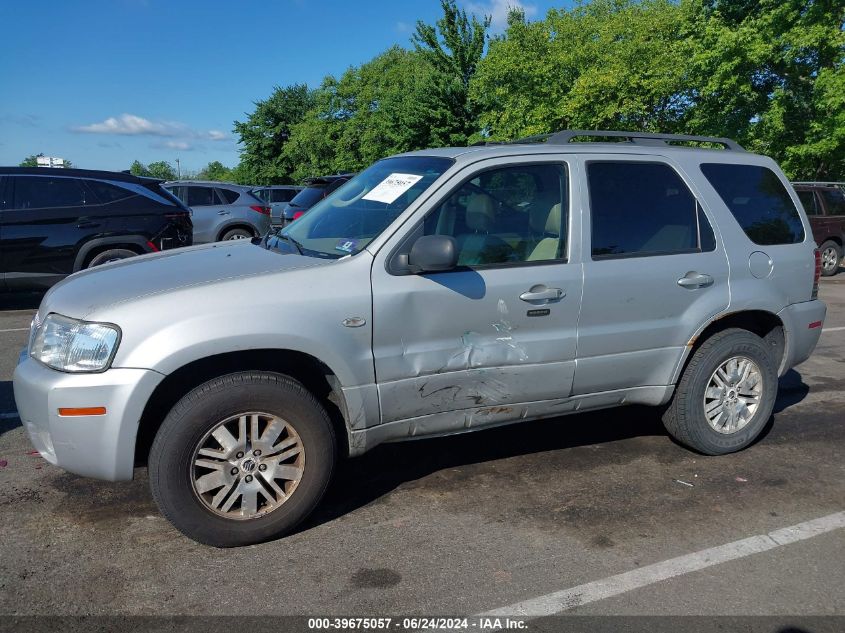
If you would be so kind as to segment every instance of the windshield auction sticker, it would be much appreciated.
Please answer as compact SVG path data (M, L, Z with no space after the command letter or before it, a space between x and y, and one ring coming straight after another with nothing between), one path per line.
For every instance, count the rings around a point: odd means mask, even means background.
M392 173L370 191L362 197L365 200L371 200L391 204L401 195L409 189L423 177L418 175L399 173Z

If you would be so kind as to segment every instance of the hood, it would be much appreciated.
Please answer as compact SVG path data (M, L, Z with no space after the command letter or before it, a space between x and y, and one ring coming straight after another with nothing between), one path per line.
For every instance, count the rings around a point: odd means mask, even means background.
M41 305L42 318L49 312L57 312L73 318L83 318L95 311L108 306L150 295L160 294L192 286L209 285L226 280L249 277L314 266L329 265L334 261L267 250L246 240L235 240L191 247L131 258L73 274L52 288L45 297Z

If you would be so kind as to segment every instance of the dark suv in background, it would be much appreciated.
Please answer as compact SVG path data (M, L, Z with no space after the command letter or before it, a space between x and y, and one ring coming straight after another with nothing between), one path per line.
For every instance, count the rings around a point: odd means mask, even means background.
M815 240L821 253L822 267L822 274L828 276L836 274L843 257L843 244L845 244L845 183L825 182L794 182L793 186L801 201L810 222Z
M47 288L73 272L133 256L192 244L192 225L189 209L160 186L161 181L117 172L70 169L0 167L0 289L36 289Z
M305 186L290 202L284 211L283 226L302 216L315 204L327 196L354 176L354 173L345 173L309 178L304 180Z

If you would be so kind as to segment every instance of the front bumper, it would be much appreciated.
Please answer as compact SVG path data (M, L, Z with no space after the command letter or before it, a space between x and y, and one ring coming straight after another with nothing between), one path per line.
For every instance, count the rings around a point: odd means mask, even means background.
M826 304L820 300L814 300L789 305L777 314L784 324L786 348L779 373L781 377L785 372L808 359L817 345L822 329L826 314Z
M152 370L117 368L94 374L71 374L52 370L29 357L24 349L14 374L14 395L19 415L34 446L47 461L73 473L111 481L132 480L136 437L142 413L151 395L164 376ZM58 408L72 408L106 407L106 415L65 417L59 415Z

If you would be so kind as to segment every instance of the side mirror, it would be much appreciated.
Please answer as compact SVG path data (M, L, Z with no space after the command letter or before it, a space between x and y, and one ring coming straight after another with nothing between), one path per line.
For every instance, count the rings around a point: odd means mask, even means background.
M454 237L443 235L429 235L418 238L414 243L408 257L409 268L412 273L441 272L453 269L457 266L458 258L457 244Z

